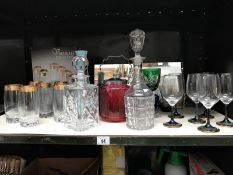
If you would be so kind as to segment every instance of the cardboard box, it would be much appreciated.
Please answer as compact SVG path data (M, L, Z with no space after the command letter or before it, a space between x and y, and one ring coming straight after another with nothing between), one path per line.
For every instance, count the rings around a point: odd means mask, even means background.
M225 175L216 165L205 156L204 155L199 153L194 153L196 154L189 154L189 162L190 170L192 170L193 175Z
M31 162L22 172L21 175L98 175L99 164L99 160L96 158L37 158Z

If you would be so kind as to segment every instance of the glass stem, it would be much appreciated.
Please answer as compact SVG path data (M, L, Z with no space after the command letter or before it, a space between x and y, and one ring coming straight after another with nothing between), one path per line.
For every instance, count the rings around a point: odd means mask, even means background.
M171 122L174 122L174 118L175 106L171 106Z
M198 103L195 103L196 111L195 119L197 120L198 118Z
M206 116L207 120L206 125L209 126L210 126L210 122L209 113L209 109L206 109Z
M226 121L228 119L227 108L227 106L229 105L225 104L225 116L224 120Z

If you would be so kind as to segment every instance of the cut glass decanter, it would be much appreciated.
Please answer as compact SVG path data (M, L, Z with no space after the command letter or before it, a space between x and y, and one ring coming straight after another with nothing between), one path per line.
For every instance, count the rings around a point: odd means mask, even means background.
M93 127L97 125L99 120L99 115L98 92L98 87L95 85L89 84L89 76L86 74L88 66L87 53L87 51L83 50L79 50L75 52L76 54L72 61L73 66L77 73L74 78L75 80L73 83L64 87L64 107L66 118L66 124L65 124L67 127L77 131L81 131L86 130Z
M132 60L134 65L133 72L133 80L132 80L130 89L126 92L124 99L125 103L126 117L126 124L128 128L138 130L144 130L149 129L154 127L154 117L155 113L154 106L155 100L153 92L148 88L143 78L141 68L142 63L145 58L146 57L141 57L140 53L143 48L144 43L145 35L144 31L137 29L136 29L130 33L130 41L132 49L135 53L135 56L130 60Z

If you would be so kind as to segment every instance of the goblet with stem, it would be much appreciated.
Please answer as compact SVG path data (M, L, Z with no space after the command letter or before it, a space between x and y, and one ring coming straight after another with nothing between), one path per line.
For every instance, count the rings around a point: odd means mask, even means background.
M150 90L154 91L158 88L160 81L160 76L161 70L160 68L152 67L144 67L146 68L142 68L143 75L144 79L146 82L146 83Z
M195 74L195 73L193 74L188 74L186 85L186 92L189 98L195 103L196 109L196 113L195 117L188 120L191 123L198 124L202 124L206 122L203 119L199 118L198 112L199 96L199 86L200 88L199 84L200 74Z
M227 112L227 106L232 102L233 98L233 91L232 85L233 81L232 77L233 78L231 73L222 73L220 76L221 89L220 92L220 100L225 106L225 117L223 121L217 122L218 125L225 126L233 127L233 123L228 119Z
M177 107L178 102L174 107L172 114L175 119L180 119L184 118L184 114L183 116L182 114L178 112ZM183 76L181 73L173 73L173 75L177 74L175 75L180 75L184 81ZM171 114L168 116L171 117Z
M160 68L152 67L146 67L142 69L144 80L145 80L147 85L151 91L153 91L155 98L155 102L154 107L155 105L155 109L156 111L159 105L159 97L155 92L157 89L159 85L160 81L160 76L161 70Z
M203 119L207 118L207 116L211 119L213 119L215 117L209 113L211 113L211 109L209 110L208 110L205 108L202 114L199 114L199 118ZM200 75L201 77L207 74L212 74L209 72L202 72L204 73L200 73Z
M207 114L207 120L206 125L198 127L198 131L199 130L203 132L218 132L219 130L218 128L214 127L210 124L210 119L208 115L208 110L209 110L219 101L220 89L220 80L218 75L216 74L206 74L202 76L201 77L199 80L199 88L200 86L199 95L199 100L207 110L206 116Z
M183 80L181 75L174 74L168 74L170 75L165 75L162 81L161 89L160 89L162 97L166 100L171 107L172 108L171 113L172 114L173 114L174 108L176 103L182 98L183 94ZM171 115L171 119L170 121L163 124L164 126L169 127L175 128L180 127L183 125L181 124L176 122L173 115Z

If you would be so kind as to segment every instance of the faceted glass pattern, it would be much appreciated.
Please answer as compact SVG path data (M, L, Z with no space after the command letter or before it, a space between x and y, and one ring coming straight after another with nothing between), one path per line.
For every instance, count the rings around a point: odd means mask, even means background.
M155 99L153 95L152 96L144 97L133 97L127 96L125 97L126 115L127 116L126 119L127 127L132 128L130 129L142 130L149 129L154 127L154 105Z
M94 85L87 84L84 86L79 86L69 85L65 86L64 91L64 106L66 119L66 123L65 121L67 127L77 131L83 131L93 127L97 125L99 120L98 101L98 87Z

